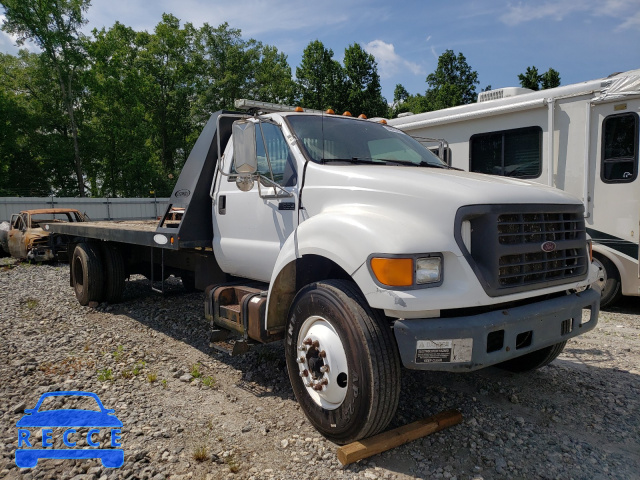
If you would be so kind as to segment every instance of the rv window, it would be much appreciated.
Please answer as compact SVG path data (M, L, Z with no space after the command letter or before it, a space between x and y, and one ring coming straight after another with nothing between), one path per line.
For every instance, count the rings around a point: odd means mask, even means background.
M624 114L607 116L603 121L602 132L602 153L601 176L602 181L606 183L626 183L634 181L637 176L638 154L638 115L634 112Z
M473 135L470 140L470 171L489 174L523 178L535 178L541 174L542 156L542 129L538 127L528 127Z

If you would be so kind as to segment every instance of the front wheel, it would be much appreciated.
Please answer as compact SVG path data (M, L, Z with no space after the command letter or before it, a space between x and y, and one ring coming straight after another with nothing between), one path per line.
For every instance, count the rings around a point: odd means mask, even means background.
M291 308L287 329L285 350L288 371L293 390L303 411L317 430L327 438L339 444L344 444L376 434L388 425L396 411L400 392L400 362L390 325L381 313L370 308L353 283L341 280L332 280L308 285L298 293Z

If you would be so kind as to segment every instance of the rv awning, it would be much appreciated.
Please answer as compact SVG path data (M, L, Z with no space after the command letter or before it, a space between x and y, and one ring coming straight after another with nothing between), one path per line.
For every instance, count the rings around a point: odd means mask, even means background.
M593 102L601 102L618 99L626 98L631 96L640 95L640 75L631 75L629 76L619 78L603 83L603 88L600 95L593 100Z

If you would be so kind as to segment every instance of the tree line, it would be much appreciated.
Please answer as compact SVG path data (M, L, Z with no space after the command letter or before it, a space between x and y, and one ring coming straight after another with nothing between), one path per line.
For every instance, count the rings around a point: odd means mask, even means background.
M2 28L16 37L19 45L29 40L40 48L39 54L22 49L18 55L0 54L0 196L147 196L152 192L159 196L168 196L192 147L209 116L217 110L234 108L233 101L238 98L297 105L308 108L386 117L395 116L404 111L422 112L475 101L478 74L468 66L463 55L448 50L440 57L436 71L428 76L426 94L410 95L402 85L397 85L392 106L383 98L376 60L356 42L345 49L343 63L334 59L334 52L318 40L308 43L294 77L286 55L273 46L242 37L241 32L225 23L215 27L206 23L199 29L167 13L151 32L135 30L118 22L86 36L80 31L87 21L90 0L60 0L52 3L35 0L0 0L6 18ZM524 75L531 84L538 70L532 67ZM551 78L538 76L543 88L549 88Z

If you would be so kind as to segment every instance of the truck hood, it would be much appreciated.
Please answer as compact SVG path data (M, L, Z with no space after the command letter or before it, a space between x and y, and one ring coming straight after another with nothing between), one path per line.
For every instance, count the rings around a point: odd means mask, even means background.
M538 203L580 204L578 199L560 190L524 180L453 170L423 167L386 166L368 165L326 165L308 164L303 197L311 190L319 189L325 191L331 189L336 190L321 203L346 202L350 199L359 203L377 193L382 196L405 197L406 202L417 202L422 210L427 205L441 207L445 205L457 207L465 205L480 204ZM374 200L380 205L381 198Z

